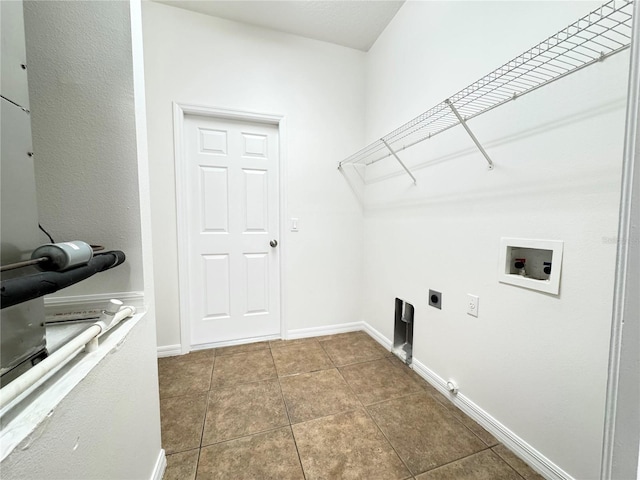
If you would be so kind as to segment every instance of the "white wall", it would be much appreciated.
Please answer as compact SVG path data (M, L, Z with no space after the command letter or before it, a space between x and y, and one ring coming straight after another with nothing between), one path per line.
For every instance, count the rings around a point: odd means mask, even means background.
M286 299L283 308L289 331L355 321L359 319L361 272L362 218L360 205L337 169L337 162L362 144L364 101L363 80L364 54L359 51L219 19L152 2L144 2L143 17L155 270L159 347L180 344L175 185L173 147L172 102L285 115L287 124L286 141L287 200L285 222L291 217L300 218L300 232L287 234L281 241L285 258L283 268Z
M158 457L161 452L157 369L154 343L149 341L155 333L154 318L145 314L118 349L103 360L2 463L0 469L2 478L20 480L53 480L152 479Z
M37 155L36 168L41 221L57 239L79 238L125 251L128 261L122 266L59 292L62 297L144 290L145 314L129 333L58 405L21 444L0 465L2 478L29 479L148 479L159 473L155 471L163 455L161 445L151 250L143 79L142 73L140 4L134 0L95 2L26 2L25 17L34 143ZM28 418L23 424L37 423L40 419Z
M129 1L70 2L27 1L25 5L25 22L36 179L40 222L56 241L81 240L126 252L127 261L121 266L58 292L53 296L71 296L98 293L139 291L143 289L140 219L132 70ZM42 244L49 241L43 233Z
M402 298L415 304L414 358L444 379L456 379L461 393L563 470L577 479L598 478L601 453L614 269L628 61L627 51L470 121L470 125L497 165L493 172L462 129L450 130L401 154L419 179L417 187L391 160L369 167L366 191L363 319L392 340L394 297ZM367 56L367 138L374 141L600 5L592 2L408 2L400 10ZM560 294L555 296L497 283L498 249L501 236L565 241ZM466 314L466 294L480 295L479 319ZM443 292L442 311L428 306L428 288Z

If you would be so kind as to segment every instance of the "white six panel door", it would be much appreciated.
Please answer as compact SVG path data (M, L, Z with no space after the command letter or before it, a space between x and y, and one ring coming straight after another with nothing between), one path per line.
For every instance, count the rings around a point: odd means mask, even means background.
M184 121L185 157L188 164L187 193L189 249L189 308L191 319L191 346L280 334L279 247L270 247L270 242L279 238L278 127L271 125L188 115Z

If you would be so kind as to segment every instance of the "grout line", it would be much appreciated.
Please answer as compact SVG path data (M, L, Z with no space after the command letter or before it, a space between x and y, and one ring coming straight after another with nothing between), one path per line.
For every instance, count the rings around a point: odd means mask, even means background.
M364 408L376 406L389 401L402 399L410 396L427 394L427 392L421 391L414 391L416 392L412 392L405 394L391 397L378 401L368 404L364 404L362 405L366 407Z
M287 378L294 377L307 374L315 373L323 371L330 370L336 368L335 366L331 366L324 368L320 368L313 370L306 371L288 374L278 375L278 378Z
M200 460L202 447L201 446L198 450L198 457L197 457L195 473L193 480L195 480L196 479L198 474L199 462Z
M213 387L213 377L214 373L216 370L216 362L218 357L216 356L214 356L214 360L211 372L209 383L209 390L210 392Z
M202 423L202 427L199 445L199 448L202 448L202 446L207 416L210 398L210 394L208 392L206 395L206 400L204 413L204 417Z
M296 451L299 461L301 469L303 474L303 478L306 480L307 476L304 468L298 446L297 445L297 441L291 425L289 425L289 429L290 429Z
M346 409L348 410L343 410L312 418L300 422L294 423L296 424L292 423L291 426L296 426L311 422L318 420L325 419L330 417L339 415L356 411L360 409L361 410L361 406L355 406L357 407Z
M336 369L342 379L353 394L356 400L360 405L362 408L366 410L366 407L359 397L354 389L349 383L344 376L338 367L336 367Z
M317 343L318 343L325 354L329 359L334 368L337 368L337 366L334 361L331 357L330 355L324 347L323 344L325 342L317 341Z
M203 445L199 448L204 448L219 445L233 441L240 440L240 439L252 437L258 435L275 431L281 429L286 428L292 425L281 425L279 426L267 428L263 430L258 431L241 435L236 437L226 439Z
M526 480L520 473L498 454L493 451L493 447L488 447L483 449L452 461L438 466L420 473L420 474L435 470L461 461L472 456L479 454L488 450L494 455L503 463L507 465L520 479Z
M266 350L271 350L271 348L268 344L266 347L260 348L256 348L248 350L235 352L236 353L219 353L214 356L218 357L229 357L244 354L252 353L261 351ZM226 347L218 347L221 348L228 348Z
M210 390L211 389L206 389L208 390L192 391L194 392L183 393L175 395L165 396L160 397L159 400L162 401L182 397L194 396L207 395Z
M352 393L355 399L359 406L336 412L334 412L305 420L300 422L292 423L290 422L291 426L298 425L312 421L325 418L336 415L349 412L354 411L359 408L364 408L364 406L355 393L352 388L344 378L337 368L333 366L333 368L322 370L323 371L336 370L346 385ZM287 377L281 377L284 378L288 378L292 376ZM285 407L286 405L286 399L285 401ZM310 373L315 373L313 372L307 372ZM284 393L283 396L284 399Z
M341 365L336 365L337 368L341 368L348 367L355 365L359 365L365 363L369 363L386 359L389 357L386 354L381 356L364 360L356 361L352 363L349 363Z
M420 473L421 474L439 469L444 467L461 461L472 456L476 455L488 450L491 450L491 447L487 447L480 450L461 457L446 463L437 466Z
M435 400L437 405L475 436L482 443L483 449L425 471L431 471L458 462L487 450L514 471L520 479L526 478L494 450L497 445L489 445L449 408L451 406L466 417L470 418L453 404L447 405L448 400L444 396L439 397L422 387L417 391L382 400L366 405L362 401L357 394L353 386L347 381L342 372L341 368L388 359L394 365L393 358L389 352L383 356L338 366L330 356L323 344L332 338L327 338L323 341L315 340L330 361L333 367L287 375L280 376L273 356L273 349L268 342L267 347L234 354L220 355L215 354L216 349L210 349L214 352L208 390L164 397L163 400L181 397L196 396L205 396L206 402L202 424L200 443L198 447L175 452L167 456L198 449L198 457L196 463L196 477L198 471L202 448L217 445L274 431L285 428L284 425L206 445L203 445L204 434L208 412L210 392L216 389L230 388L254 383L277 380L288 424L294 443L303 475L306 480L307 476L293 430L293 426L359 410L364 411L365 415L370 418L410 474L409 479L419 474L414 474L382 429L375 420L368 408L387 402L420 394L426 394ZM349 409L314 418L293 424L282 388L281 379L294 376L330 370L334 368L357 402ZM244 354L262 352L268 349L276 376L256 380L219 385L214 385L213 375L216 370L216 361L218 357L227 357ZM410 377L410 372L404 371L403 366L399 366L404 374ZM369 336L366 332L362 331L358 333Z
M287 428L292 426L290 425L280 425L280 426L268 428L264 430L258 431L252 433L246 434L240 436L227 439L204 445L201 446L200 449L223 444L263 434L276 431L282 429Z
M371 420L378 430L383 436L396 455L400 460L410 474L411 479L414 475L413 471L411 470L406 462L398 452L396 448L392 443L380 426L375 420L369 411L365 408L365 413Z
M165 454L166 459L167 457L167 463L168 461L168 457L178 454L191 452L196 450L198 454L196 459L195 466L196 466L193 479L187 479L190 480L194 480L196 477L199 463L201 448L199 447L198 447L190 449L179 452L175 452L170 454ZM168 467L168 462L167 464L167 469ZM166 468L165 470L165 475L166 473Z
M285 410L289 424L289 427L299 461L300 466L303 474L303 478L306 480L306 475L297 443L292 427L291 418L289 414L287 403L283 393L282 386L280 381L280 377L278 377L277 380L279 387L282 400Z
M435 395L431 395L434 400L440 404L447 412L447 413L470 432L477 438L485 445L489 448L492 448L500 444L500 442L494 445L490 445L478 434L466 424L456 415L454 414L446 404L437 397ZM477 424L477 422L470 417L455 405L447 400L448 403L465 417ZM479 427L485 429L480 425L478 424Z
M280 380L280 376L279 378L278 376L277 381L281 397L285 410L285 411L289 425L290 426L292 425L291 420L288 409L286 399L285 399Z
M216 389L220 389L237 386L240 385L246 385L270 380L274 380L278 378L277 376L272 376L274 377L267 377L261 378L254 380L248 381L244 381L229 383L227 383L219 385L215 385ZM214 385L213 384L211 388L209 391L213 390Z
M524 480L526 480L526 479L523 474L522 474L496 451L494 451L495 446L490 448L493 454L497 456L500 460L506 464L520 477Z

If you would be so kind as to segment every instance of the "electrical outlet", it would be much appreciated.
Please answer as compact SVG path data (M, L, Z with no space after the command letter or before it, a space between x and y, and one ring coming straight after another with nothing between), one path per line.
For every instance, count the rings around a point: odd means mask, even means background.
M429 305L434 307L438 309L442 309L442 296L441 292L438 292L430 289L429 292Z
M468 298L467 313L468 314L475 317L478 317L479 297L475 295L468 294Z

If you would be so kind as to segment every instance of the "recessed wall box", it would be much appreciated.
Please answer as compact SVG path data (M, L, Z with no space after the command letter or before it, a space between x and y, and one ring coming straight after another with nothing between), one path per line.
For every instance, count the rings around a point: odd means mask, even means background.
M408 365L412 363L413 329L414 315L414 309L413 305L402 300L396 297L395 302L394 340L392 352Z
M556 240L544 240L511 238L501 237L498 273L498 278L500 282L540 291L557 295L559 290L563 250L563 242Z

